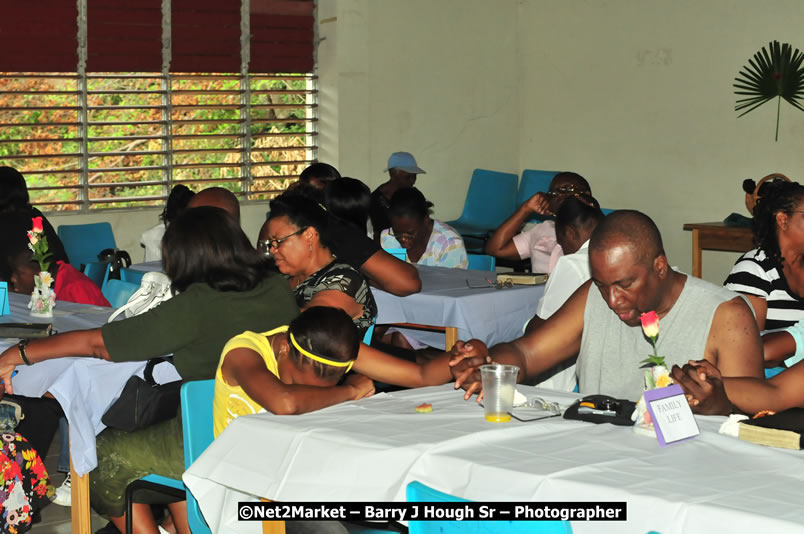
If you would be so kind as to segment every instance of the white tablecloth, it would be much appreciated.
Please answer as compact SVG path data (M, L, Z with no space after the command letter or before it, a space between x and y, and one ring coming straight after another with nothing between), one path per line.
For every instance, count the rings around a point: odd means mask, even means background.
M691 441L660 448L655 438L635 434L631 428L586 423L555 418L531 422L487 423L479 406L448 385L384 394L300 416L253 415L237 418L184 475L184 481L199 501L203 512L214 533L259 532L259 523L236 522L236 502L260 497L280 501L405 501L405 485L414 479L453 495L479 501L627 501L628 522L572 522L575 533L644 533L653 530L666 534L713 533L804 532L804 508L800 504L804 478L804 457L801 452L761 447L715 433L724 417L697 417L703 434ZM574 396L520 385L520 391L568 404ZM415 405L431 401L435 410L429 414L414 413Z
M473 286L489 285L485 278L495 280L493 272L453 269L439 267L417 266L422 283L422 292L405 297L399 297L375 288L371 288L378 307L377 324L400 323L414 323L436 326L449 326L458 328L458 338L464 340L475 338L483 340L489 346L521 337L523 324L535 315L538 301L544 293L544 285L530 286L517 286L497 290L493 288L471 289L467 287L466 280ZM445 345L444 335L437 332L404 330L418 340L428 345L443 349Z
M17 366L19 373L12 380L15 394L38 398L48 391L58 400L70 424L70 453L76 472L82 476L98 466L94 437L106 427L101 422L101 417L112 403L116 400L126 381L135 374L141 376L146 362L114 363L94 358L59 358L38 363L32 366ZM57 332L96 328L105 323L112 311L108 308L57 301L53 319L31 317L27 308L28 296L10 294L11 316L0 316L0 322L52 322ZM157 365L153 376L159 383L180 379L172 365ZM14 344L18 340L0 339L0 351Z

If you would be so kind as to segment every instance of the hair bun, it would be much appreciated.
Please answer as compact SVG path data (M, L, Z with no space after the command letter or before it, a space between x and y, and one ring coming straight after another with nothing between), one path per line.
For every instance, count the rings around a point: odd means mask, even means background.
M762 178L759 182L755 184L753 190L747 189L748 185L754 183L753 180L748 179L743 182L743 188L746 193L745 198L745 205L751 215L753 215L754 209L757 201L761 196L760 191L761 189L763 194L766 193L766 181L768 186L769 185L774 182L779 181L791 182L791 180L784 175L779 173L772 173Z

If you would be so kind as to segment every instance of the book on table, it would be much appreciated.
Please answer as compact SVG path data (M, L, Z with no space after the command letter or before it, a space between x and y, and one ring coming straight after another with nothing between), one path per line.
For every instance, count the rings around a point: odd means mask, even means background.
M513 284L520 285L537 285L545 283L548 279L548 275L544 273L522 273L513 272L509 273L501 273L497 274L497 283L504 283L509 281Z
M738 438L747 441L768 446L800 450L804 444L804 408L795 408L775 414L740 422Z
M37 338L46 337L52 334L52 323L0 323L0 338L30 339Z

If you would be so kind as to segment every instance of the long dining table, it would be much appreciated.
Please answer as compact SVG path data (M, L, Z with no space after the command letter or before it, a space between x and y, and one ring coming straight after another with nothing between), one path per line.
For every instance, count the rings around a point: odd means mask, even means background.
M396 296L376 288L371 288L378 307L377 324L412 324L443 328L445 332L422 330L403 330L419 341L436 348L449 349L459 339L480 339L490 346L502 342L510 341L522 335L523 325L535 315L537 303L544 293L544 285L518 285L498 289L490 283L496 281L494 272L425 266L417 266L423 289L418 293L403 297Z
M689 534L779 532L804 534L804 508L799 505L804 478L802 452L762 447L717 433L725 417L695 416L702 435L688 441L660 448L656 438L635 433L632 428L604 424L598 425L556 417L526 422L486 423L482 409L474 400L464 401L462 393L449 385L386 393L294 417L260 414L238 417L184 474L184 482L198 500L207 523L219 534L260 532L259 524L237 520L237 502L264 499L286 502L404 502L406 484L415 480L452 495L476 501L576 502L625 501L628 521L572 521L575 533L636 533ZM518 385L527 398L540 397L567 407L578 395ZM433 413L417 413L413 408L424 401L433 404Z
M127 380L134 375L141 376L146 362L115 363L95 358L76 357L49 360L30 366L18 365L18 373L12 380L14 393L31 397L40 397L49 393L59 402L69 423L71 468L72 533L91 534L89 491L89 472L97 466L95 438L105 427L101 420L108 407L116 400ZM0 323L51 322L54 333L95 328L104 324L113 310L109 308L58 301L54 309L52 318L31 317L27 307L29 297L11 293L9 297L11 314L0 316ZM172 365L157 365L154 371L155 380L160 383L180 379ZM16 344L18 339L0 338L0 351Z

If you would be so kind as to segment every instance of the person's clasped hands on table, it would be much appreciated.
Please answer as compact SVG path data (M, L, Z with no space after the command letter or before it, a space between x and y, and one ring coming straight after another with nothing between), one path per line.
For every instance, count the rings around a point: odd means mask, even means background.
M473 394L478 393L478 403L482 398L482 386L479 367L492 362L486 345L483 341L475 339L466 342L458 341L450 351L452 355L449 362L451 372L455 381L455 389L463 387L465 391L464 398L468 400Z

